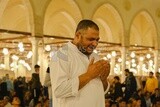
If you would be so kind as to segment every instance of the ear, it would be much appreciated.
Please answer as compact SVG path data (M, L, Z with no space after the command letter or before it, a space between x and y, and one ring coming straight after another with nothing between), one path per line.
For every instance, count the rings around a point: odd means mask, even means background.
M77 38L78 41L81 37L81 33L79 31L75 33L75 37Z

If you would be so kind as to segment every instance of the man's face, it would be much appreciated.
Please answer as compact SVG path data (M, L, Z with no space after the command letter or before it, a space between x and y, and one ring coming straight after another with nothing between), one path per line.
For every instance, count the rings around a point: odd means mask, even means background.
M128 72L125 71L125 76L128 76Z
M38 73L39 73L39 69L41 68L35 68L35 72Z
M88 29L78 33L78 39L77 46L78 48L83 54L88 55L92 54L93 50L97 47L99 39L99 31L98 31L93 28L88 28Z
M118 104L120 105L118 106L122 107L126 107L126 102L124 101Z
M149 73L149 77L152 78L153 76L153 74L151 73Z
M118 80L114 78L113 82L116 83L118 82Z

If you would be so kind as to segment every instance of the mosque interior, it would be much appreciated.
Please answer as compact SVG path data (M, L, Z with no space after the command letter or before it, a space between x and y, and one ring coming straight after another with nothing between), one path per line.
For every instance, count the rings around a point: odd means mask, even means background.
M111 64L111 75L121 75L123 70L127 68L131 69L136 75L147 75L149 71L160 71L160 7L160 0L0 0L0 72L1 76L3 75L2 71L9 72L13 72L14 77L23 76L29 76L33 71L33 66L38 63L41 67L41 78L44 75L50 59L52 55L56 51L64 44L73 39L75 31L76 26L80 20L85 19L90 19L96 22L100 29L100 41L98 46L94 52L98 53L100 57L106 60L109 60Z

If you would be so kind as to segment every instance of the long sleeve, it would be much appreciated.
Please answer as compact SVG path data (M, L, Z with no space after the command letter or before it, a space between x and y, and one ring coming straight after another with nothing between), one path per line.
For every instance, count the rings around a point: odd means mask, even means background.
M54 92L55 97L62 98L66 97L75 96L77 94L79 85L79 78L77 77L72 77L71 74L69 65L70 61L64 58L65 57L63 53L59 53L57 54L55 55L57 56L53 56L57 59L53 59L51 63L50 62L50 67L52 83L54 83L53 90L53 94ZM67 55L66 57L68 57Z
M145 89L145 91L153 92L157 87L158 89L158 82L156 78L148 78L146 82Z
M45 77L44 86L49 87L47 86L51 86L50 74L48 73L46 73Z

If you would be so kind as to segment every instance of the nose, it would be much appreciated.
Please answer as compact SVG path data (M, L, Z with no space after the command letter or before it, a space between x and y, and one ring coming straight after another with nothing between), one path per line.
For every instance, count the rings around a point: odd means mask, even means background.
M98 45L98 41L96 40L95 39L92 43L92 45L96 47Z

